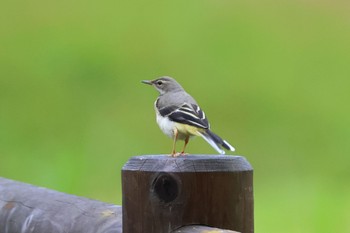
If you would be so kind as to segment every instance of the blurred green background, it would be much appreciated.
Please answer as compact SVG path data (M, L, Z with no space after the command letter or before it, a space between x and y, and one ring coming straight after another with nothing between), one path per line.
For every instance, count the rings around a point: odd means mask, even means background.
M144 79L152 79L164 75L173 76L196 98L210 119L213 131L222 136L238 149L234 154L246 156L255 169L255 232L263 233L280 232L291 233L350 232L350 155L350 107L350 1L301 0L293 1L231 1L227 0L175 1L22 1L2 0L0 4L0 176L108 202L121 204L120 169L130 156L145 154L170 153L172 141L162 134L155 122L153 103L157 95L155 90L139 82ZM203 139L195 139L189 144L188 151L192 153L216 153Z

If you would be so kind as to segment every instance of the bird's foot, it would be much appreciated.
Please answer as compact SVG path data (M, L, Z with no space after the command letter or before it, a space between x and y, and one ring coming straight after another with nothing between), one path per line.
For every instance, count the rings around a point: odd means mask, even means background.
M185 156L189 154L188 153L180 152L182 153L178 152L176 153L171 154L172 158L173 157Z
M175 152L170 155L173 157L177 157L182 155L184 154L177 152L176 154Z

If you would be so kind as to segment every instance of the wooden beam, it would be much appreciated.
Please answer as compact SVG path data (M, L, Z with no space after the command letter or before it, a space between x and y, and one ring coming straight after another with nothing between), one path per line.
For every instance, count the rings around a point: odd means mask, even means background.
M37 187L27 184L6 179L0 177L0 232L5 233L18 233L22 232L29 233L103 233L111 232L116 233L122 233L122 213L121 208L122 207L98 201L59 192L43 188Z
M247 233L254 233L253 214L253 169L244 157L236 156L206 155L189 155L173 158L167 155L155 155L153 156L139 156L131 158L122 169L123 211L123 233L168 233L176 230L183 226L192 225L203 225Z

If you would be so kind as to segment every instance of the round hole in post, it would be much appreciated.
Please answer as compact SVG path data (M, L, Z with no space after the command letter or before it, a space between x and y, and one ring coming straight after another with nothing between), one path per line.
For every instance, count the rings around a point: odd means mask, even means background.
M168 173L162 172L157 175L152 183L152 188L153 192L159 199L161 201L165 203L168 203L174 200L178 197L179 191L179 187L178 182L175 177Z

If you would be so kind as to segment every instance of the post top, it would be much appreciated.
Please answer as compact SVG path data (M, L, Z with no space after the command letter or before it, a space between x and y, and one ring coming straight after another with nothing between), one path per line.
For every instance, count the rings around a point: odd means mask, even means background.
M127 163L123 167L123 171L129 170L133 171L168 172L227 172L248 171L252 171L253 169L249 162L245 158L241 156L215 155L187 155L175 157L172 157L168 155L143 155L141 156L137 156L131 157Z

